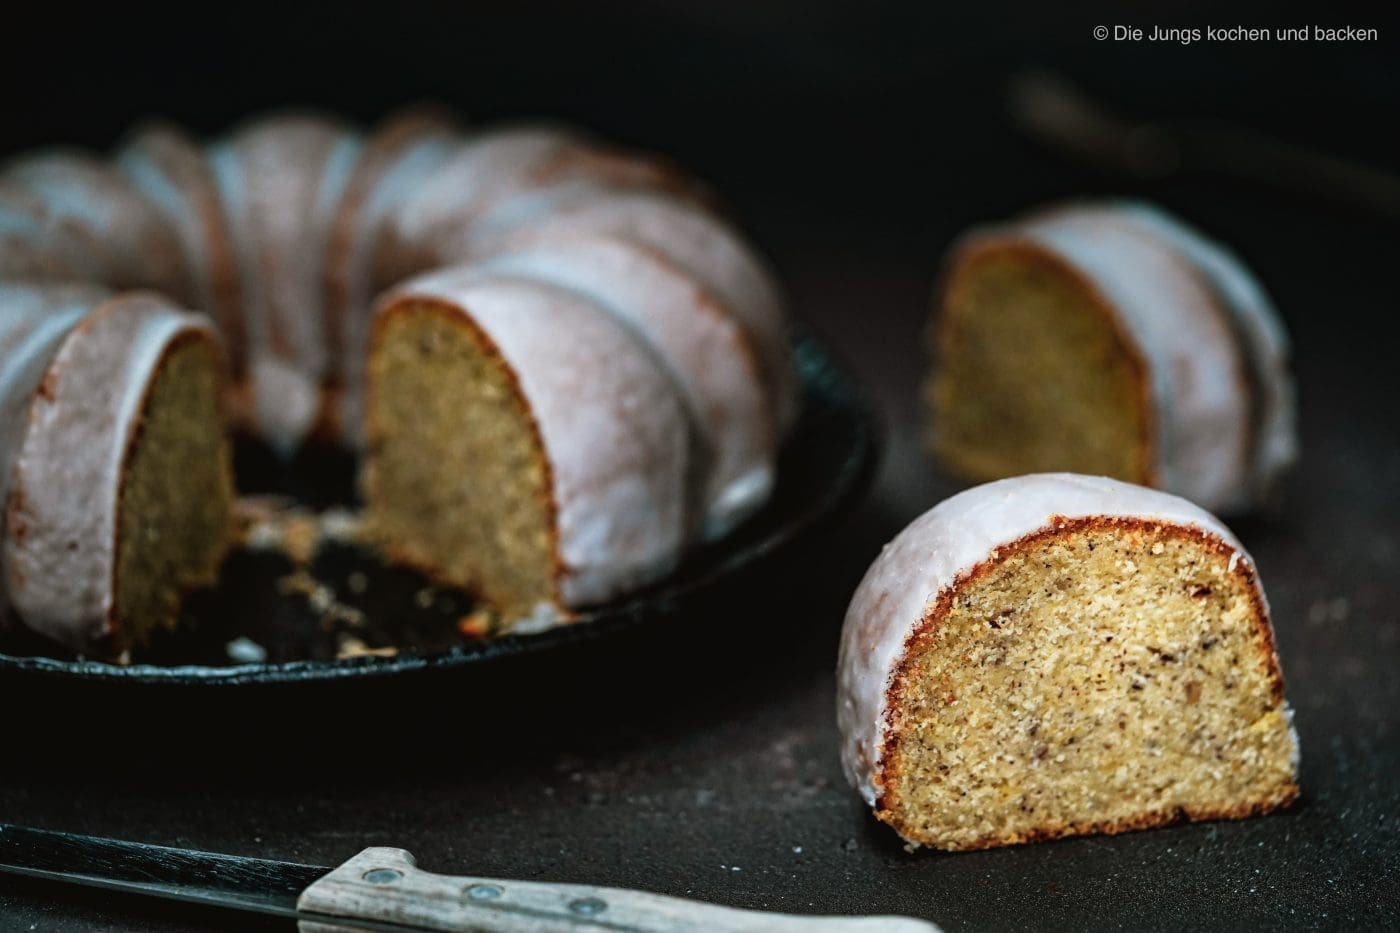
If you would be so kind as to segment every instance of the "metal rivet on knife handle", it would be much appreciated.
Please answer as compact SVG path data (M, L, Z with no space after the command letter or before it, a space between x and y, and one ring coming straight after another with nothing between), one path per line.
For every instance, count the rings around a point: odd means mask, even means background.
M362 876L363 880L369 883L379 885L385 885L394 883L402 879L403 875L400 871L390 868L376 868L368 871Z
M607 910L607 902L597 897L587 897L571 901L568 906L571 911L582 916L595 916Z

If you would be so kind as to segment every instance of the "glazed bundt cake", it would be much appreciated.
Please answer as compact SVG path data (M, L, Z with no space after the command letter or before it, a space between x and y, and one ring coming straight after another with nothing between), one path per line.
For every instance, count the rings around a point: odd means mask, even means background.
M1242 817L1273 810L1295 799L1298 748L1275 651L1267 602L1248 553L1216 518L1182 498L1110 479L1070 474L1037 474L994 482L955 494L915 521L885 548L858 588L845 619L839 662L838 713L845 775L881 819L913 845L971 849L1090 833L1113 833L1181 821Z
M933 412L933 446L941 461L955 474L974 482L1048 469L1105 475L1178 493L1208 508L1238 512L1264 499L1297 453L1287 335L1265 293L1235 256L1158 208L1138 203L1076 204L1042 211L1008 224L974 231L959 242L948 259L932 332L935 362L927 393Z
M153 296L88 299L103 312L85 348L124 379L147 378L149 411L127 405L108 428L141 439L125 462L159 471L188 455L169 433L206 412L188 442L210 448L209 464L223 464L217 407L185 381L212 378L215 332L227 353L225 407L233 427L288 455L310 443L344 444L363 451L368 526L384 553L446 581L476 589L500 612L503 629L553 624L656 579L674 566L689 543L728 533L763 504L772 489L778 447L797 410L796 384L781 296L767 265L714 209L705 188L663 161L603 145L567 128L532 124L466 134L443 115L418 110L395 118L367 136L329 118L286 114L254 121L204 148L170 126L148 126L131 136L112 163L67 151L23 157L0 172L0 280L16 309L76 307L74 287L149 289L208 315L212 329L178 318L192 335L153 370L124 374L156 308L177 314ZM70 498L86 496L92 515L141 510L175 538L197 517L212 529L206 546L190 547L188 575L136 557L133 563L172 583L155 602L211 574L207 563L222 552L228 493L208 495L208 508L153 502L94 485L88 473L51 474ZM4 428L27 445L22 411L45 400L40 351L32 341L0 358L36 379L10 384ZM46 624L41 611L12 580L10 592L19 617L78 648L93 650L92 625ZM121 643L141 638L141 622L115 624ZM51 571L30 563L24 585L37 587ZM76 405L54 417L88 432ZM26 536L53 519L24 512ZM140 452L157 446L171 451L164 461ZM189 406L161 420L165 404ZM213 488L212 472L188 480ZM12 515L26 503L10 493ZM188 402L162 401L178 390Z
M31 628L91 654L111 655L143 640L155 627L174 624L183 592L214 581L231 533L232 477L221 412L223 383L221 351L206 318L180 311L156 295L131 291L115 297L85 286L30 287L0 284L0 492L6 505L0 525L1 594Z

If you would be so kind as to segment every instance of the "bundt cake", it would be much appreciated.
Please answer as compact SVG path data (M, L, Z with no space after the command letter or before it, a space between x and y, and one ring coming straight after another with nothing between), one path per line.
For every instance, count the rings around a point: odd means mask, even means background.
M879 817L913 845L971 849L1090 833L1113 833L1179 821L1242 817L1272 810L1295 799L1298 747L1278 665L1267 603L1249 554L1220 521L1180 497L1106 478L1061 473L1028 475L974 487L942 502L910 525L885 548L860 584L845 619L839 659L838 710L844 772Z
M105 429L140 439L126 464L168 468L189 453L167 435L210 401L196 392L165 422L163 380L213 379L216 333L226 354L227 390L187 442L209 448L209 468L188 480L213 489L221 406L233 427L288 456L309 444L341 444L363 451L367 525L387 556L482 593L501 613L502 627L539 628L658 578L676 564L687 545L728 533L763 504L773 487L778 447L796 413L797 394L782 297L764 261L716 211L707 190L667 162L603 145L565 127L525 125L467 133L442 114L414 110L365 135L333 119L294 113L258 119L203 147L170 125L150 125L132 134L111 162L68 151L20 157L0 172L0 313L27 319L43 308L95 315L68 322L100 366L150 390ZM12 577L9 595L21 619L80 649L97 650L92 608L71 599L68 621L51 625L64 581L17 550L8 570L51 596L27 601ZM181 512L170 502L141 505L170 537L192 521L211 531L207 543L187 548L190 573L131 558L170 584L154 602L210 575L208 562L223 550L227 490ZM43 353L56 353L52 371L66 372L63 347L30 342L0 358L27 376L9 382L4 428L23 444L42 442L19 413L44 402ZM51 472L58 489L93 515L135 515L139 498L97 485L88 471ZM153 347L156 309L182 349L140 370L134 347ZM17 528L33 542L52 518L26 509L14 476L5 475ZM91 430L75 401L53 415L76 438ZM134 620L111 623L113 644L139 640L148 627ZM197 327L173 308L203 310L213 327ZM91 289L146 289L139 298L95 292ZM171 450L165 460L139 453L158 444ZM70 377L69 394L99 389Z
M178 310L154 293L126 292L116 297L87 286L32 286L0 284L0 492L6 505L0 521L0 604L7 600L31 628L91 654L112 655L143 639L157 626L174 624L183 592L213 582L231 534L232 477L222 415L222 360L217 338L205 318Z
M934 451L951 471L973 482L1050 469L1100 474L1172 491L1213 510L1237 512L1261 502L1296 456L1295 421L1286 332L1266 295L1235 255L1154 206L1129 201L1049 208L1008 224L973 231L955 246L947 262L931 334L936 363L926 392L932 408Z

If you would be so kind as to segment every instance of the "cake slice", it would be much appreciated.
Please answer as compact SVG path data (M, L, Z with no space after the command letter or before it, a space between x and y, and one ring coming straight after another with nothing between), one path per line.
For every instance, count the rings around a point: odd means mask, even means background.
M0 369L25 376L5 384L5 395L20 411L16 424L17 448L4 479L3 584L14 610L29 627L91 656L111 656L146 640L157 628L175 624L184 592L213 582L231 538L232 477L221 406L223 363L216 335L203 317L178 311L158 296L132 292L85 307L72 299L0 302L0 316L37 312L28 332L39 335L60 324L62 338L18 341L5 347Z
M474 589L496 608L507 629L530 631L566 622L576 609L598 603L652 581L673 568L689 535L690 434L678 391L642 343L614 317L576 293L528 280L449 269L406 283L383 302L373 327L367 385L366 458L362 479L370 529L388 555L446 582Z
M839 715L844 773L882 819L912 844L963 850L1092 833L1114 833L1180 821L1244 817L1284 806L1296 797L1297 742L1283 688L1266 600L1250 557L1232 534L1210 514L1178 497L1101 477L1043 473L977 486L943 502L910 525L882 552L858 588L845 620L839 663Z
M974 231L959 242L949 257L932 332L935 363L927 393L933 412L933 449L950 472L974 482L1045 470L1065 470L1113 477L1174 492L1215 510L1241 511L1268 497L1280 474L1292 464L1296 447L1287 337L1265 293L1235 256L1158 209L1133 202L1070 205L1039 212L1013 222Z

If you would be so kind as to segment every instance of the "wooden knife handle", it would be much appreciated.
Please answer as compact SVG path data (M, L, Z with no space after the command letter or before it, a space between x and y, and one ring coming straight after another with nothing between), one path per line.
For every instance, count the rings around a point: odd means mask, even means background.
M938 927L924 921L899 917L812 917L736 909L638 891L589 886L440 875L419 870L411 853L399 848L375 847L365 850L307 888L298 899L298 912L320 916L302 919L300 928L307 933L371 929L380 926L438 931L518 931L522 933L567 930L655 931L661 933L742 933L759 930L780 933L820 933L842 931L857 933L937 933Z

